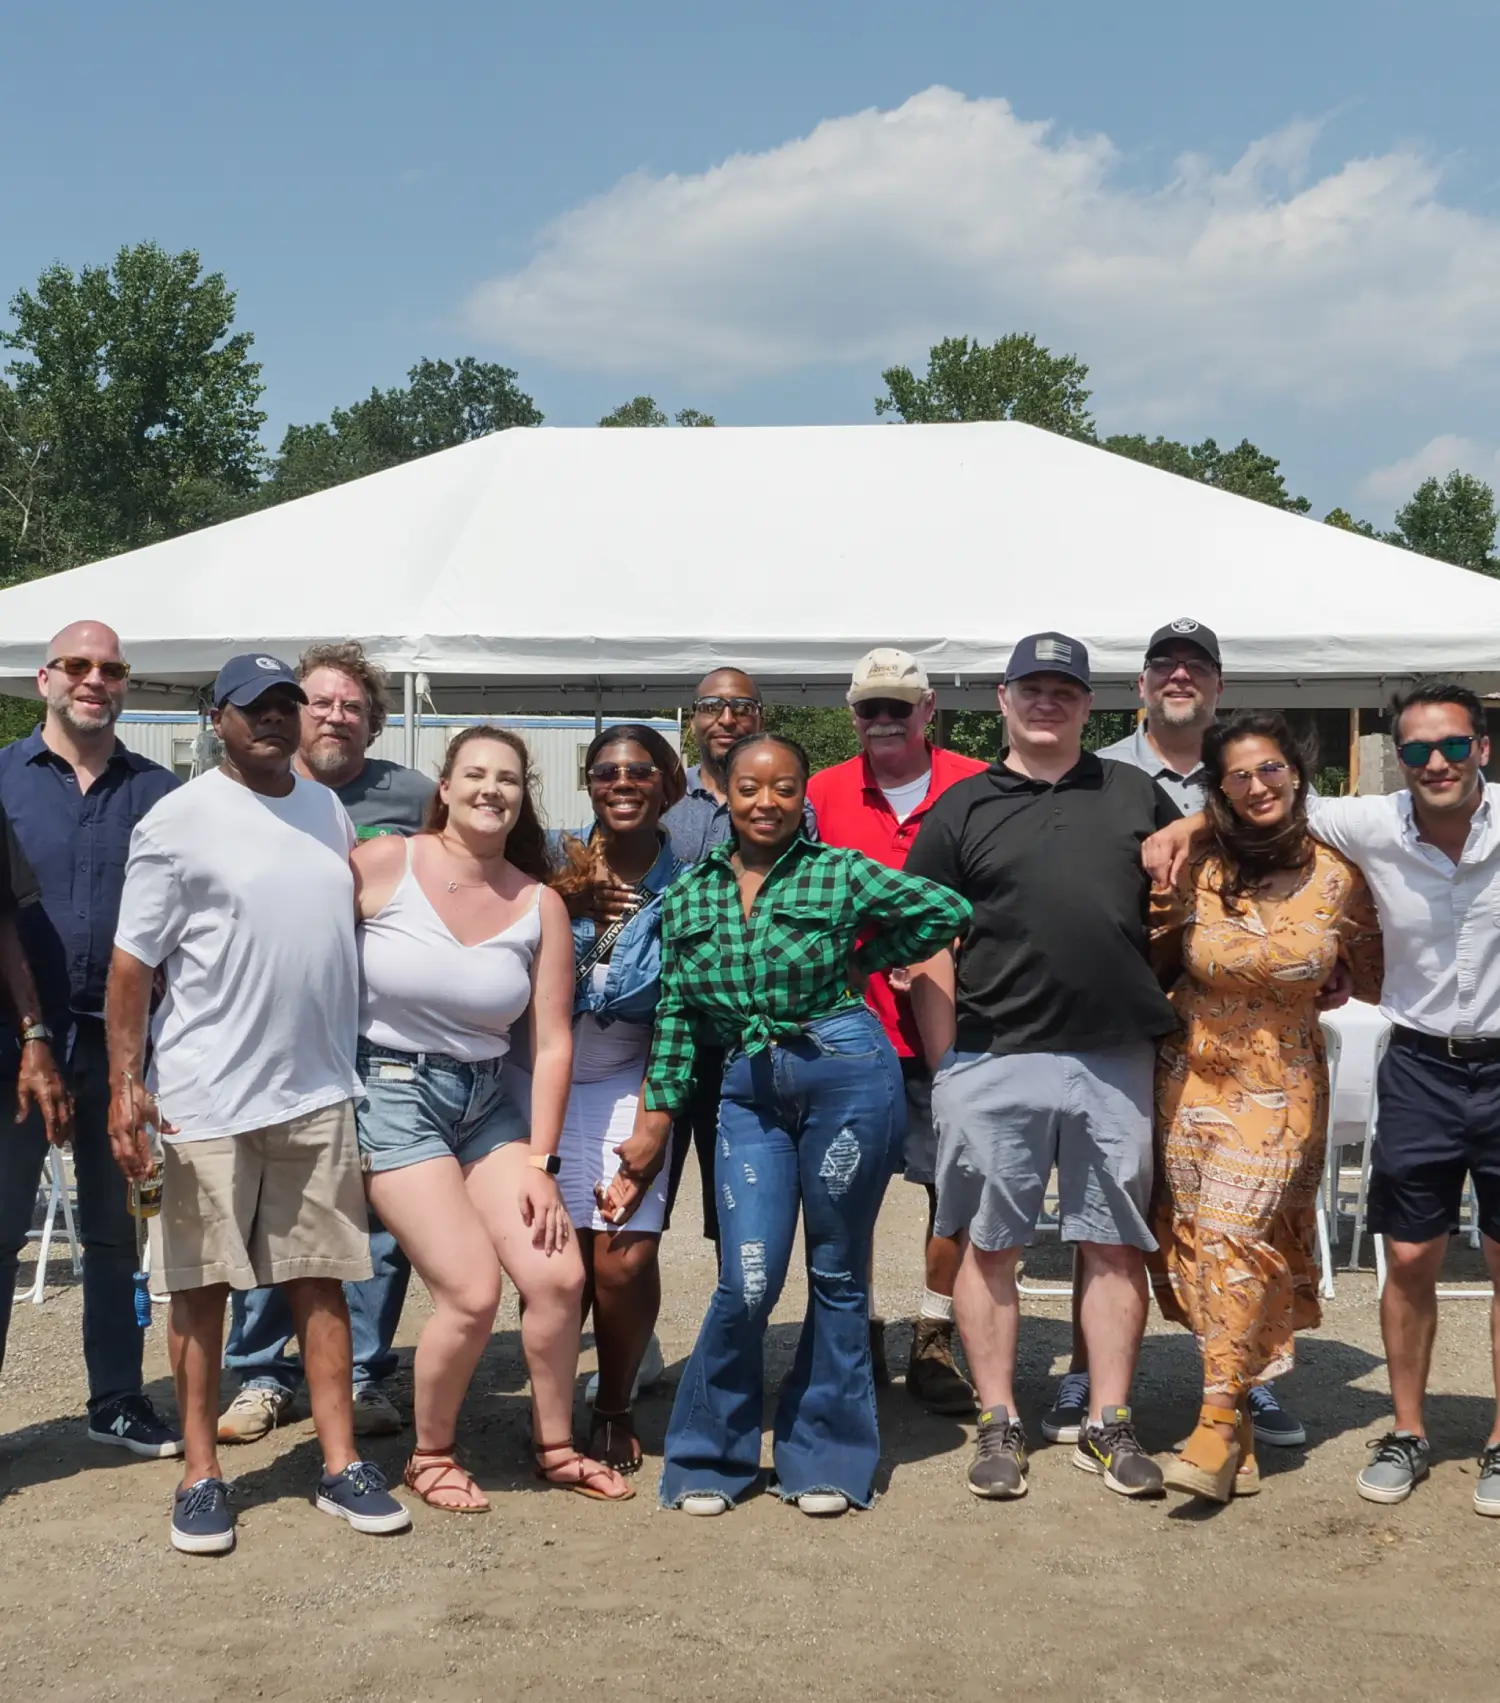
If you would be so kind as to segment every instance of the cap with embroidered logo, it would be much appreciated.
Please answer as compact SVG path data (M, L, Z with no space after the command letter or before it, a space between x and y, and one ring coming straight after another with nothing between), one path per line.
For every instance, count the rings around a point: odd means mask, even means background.
M1079 640L1058 632L1045 632L1025 637L1017 643L1007 665L1004 678L1006 684L1031 675L1047 673L1069 677L1091 691L1092 687L1087 647Z
M230 658L220 670L211 689L211 703L218 709L229 703L240 708L247 707L273 688L288 687L300 703L307 703L306 696L293 669L279 658L263 653L247 653Z
M845 700L852 705L871 699L888 698L915 704L930 690L928 676L916 659L905 651L891 647L877 647L856 662Z
M1175 643L1191 644L1202 652L1217 667L1222 669L1222 661L1217 637L1213 630L1194 618L1183 616L1171 621L1152 634L1146 649L1146 661L1165 653L1167 647Z

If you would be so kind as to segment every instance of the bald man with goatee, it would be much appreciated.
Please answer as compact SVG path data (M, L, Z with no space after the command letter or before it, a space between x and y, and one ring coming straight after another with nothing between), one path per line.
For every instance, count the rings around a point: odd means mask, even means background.
M26 1024L21 1034L0 1033L0 1120L8 1103L22 1113L16 1129L0 1128L0 1360L4 1353L19 1254L26 1237L50 1139L58 1139L58 1126L25 1094L27 1034L43 1031L74 1099L72 1140L83 1256L83 1346L89 1385L88 1438L152 1459L182 1454L181 1435L158 1415L142 1388L142 1334L134 1311L135 1238L124 1179L111 1157L106 1125L109 1089L103 1018L105 988L131 835L136 823L178 783L168 770L125 749L114 732L128 692L129 672L117 633L99 621L77 621L50 642L36 677L46 716L35 732L0 751L0 804L40 888L40 901L19 913L21 935L37 984L41 1022Z

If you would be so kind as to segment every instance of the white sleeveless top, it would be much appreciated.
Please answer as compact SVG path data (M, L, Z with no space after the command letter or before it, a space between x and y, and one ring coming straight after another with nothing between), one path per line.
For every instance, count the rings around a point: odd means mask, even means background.
M420 887L412 865L412 841L406 841L406 869L394 893L378 913L360 925L358 939L361 980L360 1035L370 1043L407 1052L442 1053L468 1063L500 1059L508 1052L510 1027L525 1013L531 998L530 966L541 940L540 884L534 890L527 910L513 925L487 940L467 947L455 938Z

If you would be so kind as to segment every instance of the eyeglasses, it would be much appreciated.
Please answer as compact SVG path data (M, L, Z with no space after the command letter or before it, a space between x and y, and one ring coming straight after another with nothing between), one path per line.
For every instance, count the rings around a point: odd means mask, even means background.
M362 719L368 714L367 706L363 700L335 700L316 698L308 701L306 707L310 715L319 720L324 720L338 711L350 719Z
M1218 672L1214 664L1207 658L1182 658L1163 655L1147 657L1146 666L1151 673L1169 678L1179 667L1185 668L1194 679L1209 679Z
M589 779L596 784L612 784L623 776L634 782L645 783L660 771L654 763L640 761L622 762L598 762L588 770Z
M895 720L904 721L911 718L915 705L909 701L883 698L864 699L852 706L854 715L861 720L872 720L882 715Z
M113 660L100 660L82 656L71 655L53 658L44 665L48 671L61 670L73 682L84 680L95 668L108 682L119 683L128 679L131 671L128 662Z
M1276 790L1286 783L1290 766L1284 761L1273 760L1262 763L1251 770L1240 769L1226 772L1221 779L1220 786L1225 795L1232 798L1244 796L1257 778L1269 789Z
M727 712L736 720L758 715L763 705L759 699L748 697L736 697L730 698L711 696L695 700L692 707L694 714L704 716L711 720L717 720Z
M1476 740L1472 735L1446 737L1438 740L1414 740L1401 743L1396 747L1398 758L1403 765L1410 768L1421 768L1426 766L1434 751L1440 751L1445 760L1455 763L1468 760Z

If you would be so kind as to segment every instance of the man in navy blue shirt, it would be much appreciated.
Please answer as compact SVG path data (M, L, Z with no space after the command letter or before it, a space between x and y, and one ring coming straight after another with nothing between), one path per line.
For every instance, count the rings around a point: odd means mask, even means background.
M0 804L40 887L40 902L18 912L21 937L37 983L42 1019L74 1099L73 1154L83 1255L83 1346L89 1385L88 1437L150 1458L181 1455L181 1436L157 1414L142 1388L143 1335L134 1313L135 1228L127 1206L127 1184L111 1157L106 1126L109 1096L103 1017L105 988L131 835L136 824L178 781L168 770L126 750L113 731L128 693L129 672L116 633L99 622L83 621L65 628L50 644L37 683L48 709L36 732L0 751ZM31 1219L50 1137L43 1115L33 1107L13 1132L0 1129L0 1359L9 1322L18 1259ZM15 1038L0 1033L0 1100L15 1094Z

